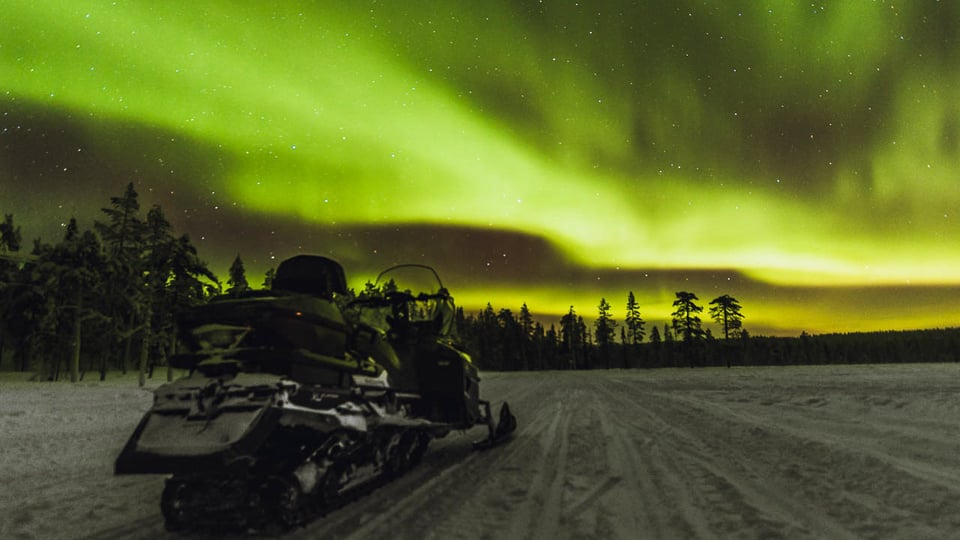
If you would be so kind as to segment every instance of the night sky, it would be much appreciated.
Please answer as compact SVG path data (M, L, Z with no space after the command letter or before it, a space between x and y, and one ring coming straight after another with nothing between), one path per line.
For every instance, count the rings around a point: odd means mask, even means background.
M86 228L131 180L141 196L142 213L158 202L178 232L188 232L204 258L221 277L238 252L257 286L265 270L297 252L325 254L341 261L354 287L395 262L431 263L466 310L528 306L548 325L572 306L589 321L605 296L621 321L628 290L635 292L646 321L663 324L677 290L694 291L703 303L727 293L743 304L744 326L755 335L958 326L960 313L960 1L553 1L309 2L12 0L3 3L0 43L0 213L13 213L27 240L58 241L71 215Z

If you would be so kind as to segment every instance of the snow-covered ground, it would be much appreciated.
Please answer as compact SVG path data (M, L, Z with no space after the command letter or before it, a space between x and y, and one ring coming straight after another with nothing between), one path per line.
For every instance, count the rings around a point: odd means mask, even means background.
M960 364L918 364L903 365L487 374L481 392L491 400L509 400L520 424L514 441L487 452L472 452L469 441L482 436L481 429L435 441L423 464L396 481L288 535L292 538L547 538L960 538ZM94 383L29 383L0 379L0 538L165 538L158 506L162 476L112 476L113 460L152 398L131 379Z

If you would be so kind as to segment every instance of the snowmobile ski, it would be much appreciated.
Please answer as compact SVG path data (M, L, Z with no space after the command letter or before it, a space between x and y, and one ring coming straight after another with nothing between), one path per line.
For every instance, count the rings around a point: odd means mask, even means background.
M485 450L501 444L511 439L517 426L516 419L511 412L508 404L504 402L501 407L498 421L494 422L491 415L490 402L483 401L482 403L487 417L488 436L473 443L473 448L477 450Z

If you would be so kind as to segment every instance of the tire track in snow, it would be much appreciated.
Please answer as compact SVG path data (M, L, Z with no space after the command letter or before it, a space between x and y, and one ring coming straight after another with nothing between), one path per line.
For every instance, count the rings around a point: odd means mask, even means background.
M713 454L692 446L680 448L703 467L711 468L744 495L753 507L764 508L772 515L793 516L793 524L802 528L790 535L814 535L818 537L858 537L875 535L879 531L900 530L902 536L926 536L932 530L929 523L943 520L923 501L935 498L924 488L909 495L903 492L904 481L887 467L855 450L836 445L831 445L785 430L777 419L728 417L713 400L702 401L688 394L656 394L664 401L673 404L668 410L681 414L678 422L704 433L713 433ZM918 484L909 481L905 484L916 488ZM788 448L794 449L789 454L782 451Z
M960 442L950 443L957 428L954 365L885 369L846 367L840 380L832 369L661 370L490 375L482 386L485 399L509 399L520 425L512 443L478 454L468 448L472 437L455 433L434 443L422 464L403 477L287 536L293 538L500 539L515 530L532 537L545 526L557 538L843 538L848 536L894 538L951 538L960 536L960 498L955 488L928 480L939 478L951 485L960 468ZM1 487L11 510L27 506L32 515L25 527L0 524L0 537L168 538L159 513L159 479L115 479L104 465L97 469L77 465L104 461L83 448L70 456L72 474L57 477L73 487L60 486L47 474ZM919 468L912 473L891 463L885 456ZM562 474L558 472L561 441L566 444ZM103 441L97 447L114 452L113 442ZM549 513L559 516L548 525L543 516Z
M751 462L756 464L766 445L775 448L793 447L799 451L794 457L767 463L767 471L771 478L787 476L800 490L805 498L799 505L818 507L822 512L820 516L842 521L848 530L859 536L876 534L880 531L898 531L898 536L936 536L935 532L944 526L956 531L960 526L957 503L950 510L943 508L944 491L952 492L948 499L956 502L957 485L942 482L956 474L954 470L938 469L930 474L862 442L860 437L852 437L817 424L799 430L778 414L776 422L759 414L744 413L738 414L714 400L705 401L691 396L670 396L672 400L683 403L699 416L755 436L740 435L739 440L751 443L755 453Z
M851 426L850 420L820 419L812 419L798 415L791 415L790 421L783 421L777 424L777 429L799 439L815 441L833 447L841 447L853 452L873 457L921 480L935 484L960 494L960 470L925 464L912 459L902 458L877 448L875 445L863 442L867 439L863 431L871 429L860 426ZM710 414L719 415L753 425L766 425L770 422L760 416L732 408L724 404L712 402L708 405L696 399L684 398L674 398L683 400L694 406L706 411L710 409ZM883 438L882 434L877 435L874 428L872 440ZM952 444L960 450L959 441L953 440ZM850 432L856 428L860 428L856 435ZM905 431L899 428L897 432Z
M149 539L164 538L172 536L163 529L162 525L158 525L158 516L146 516L120 525L103 529L92 534L80 537L80 540L113 540L121 538L128 538Z
M539 388L534 385L503 385L500 377L494 375L483 389L484 398L496 403L509 400L518 420L518 431L511 443L482 452L473 451L471 442L486 435L485 428L478 427L466 433L453 433L434 442L420 465L400 478L310 524L302 531L297 532L291 537L304 538L423 538L422 531L431 530L429 538L475 538L470 532L490 526L483 521L489 516L466 507L465 499L481 492L491 473L518 451L526 440L534 438L542 426L526 415L539 412L536 408L514 406L526 402L539 403L533 395ZM503 515L508 515L514 508L492 501L489 507L502 506ZM396 523L404 523L402 530L397 530Z
M644 522L636 524L638 529L657 531L651 536L664 537L710 538L715 536L708 527L705 511L710 509L709 501L703 499L703 485L691 473L689 465L679 460L676 449L681 446L676 439L676 432L665 425L660 417L646 411L619 428L621 444L630 449L634 444L626 439L626 433L639 431L649 433L646 444L637 451L628 454L633 467L647 480L639 491L645 495L645 503L643 511Z
M541 448L545 449L537 463L535 476L530 482L526 497L517 507L506 533L506 538L533 538L537 540L555 538L558 525L560 519L562 486L566 471L570 419L570 414L563 402L557 402L554 411L553 419L538 441Z
M670 490L674 492L670 499L681 511L681 521L675 514L665 525L663 516L654 516L655 526L669 529L690 527L690 536L709 537L718 532L728 535L741 528L777 535L814 535L822 537L841 538L852 536L848 530L809 507L808 503L786 494L791 492L790 488L776 482L771 470L759 470L753 459L738 445L725 443L729 436L722 422L706 421L667 395L655 392L641 392L613 379L612 386L621 388L622 392L611 392L612 397L636 414L632 423L618 430L621 436L633 430L648 430L650 443L644 454L650 462L646 465L654 477L663 479L665 484L658 486L658 490ZM643 488L640 492L651 493L651 489Z

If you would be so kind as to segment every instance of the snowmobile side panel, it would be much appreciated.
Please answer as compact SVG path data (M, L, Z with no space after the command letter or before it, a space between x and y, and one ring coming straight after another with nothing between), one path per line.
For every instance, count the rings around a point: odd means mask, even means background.
M467 355L450 346L438 342L417 360L417 371L420 383L420 392L424 399L423 406L430 408L424 412L432 421L456 424L468 428L476 424L482 418L478 403L479 374Z

